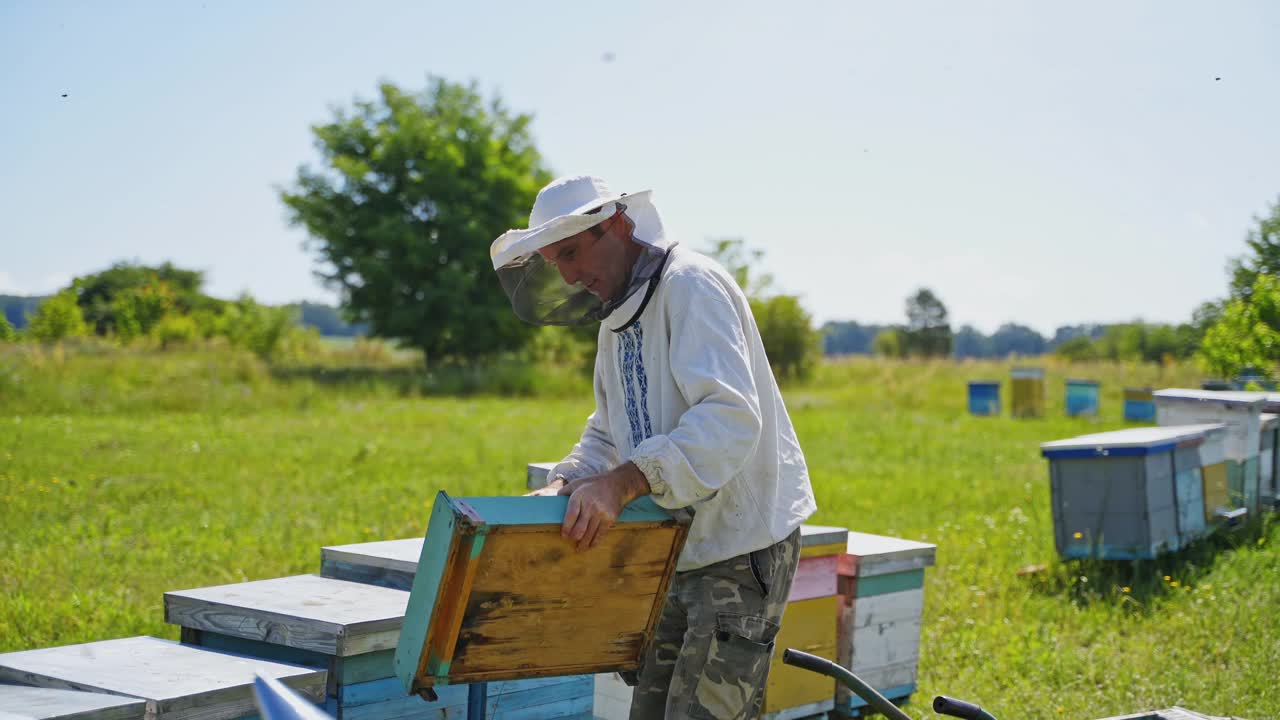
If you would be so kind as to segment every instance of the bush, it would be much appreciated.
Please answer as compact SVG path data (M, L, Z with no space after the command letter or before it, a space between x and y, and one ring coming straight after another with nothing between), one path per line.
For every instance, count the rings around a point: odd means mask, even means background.
M18 338L17 333L4 314L0 312L0 342L15 342Z
M751 301L751 308L771 365L775 373L782 379L807 377L816 361L821 357L821 335L813 329L810 316L800 304L797 295L776 295L771 297Z
M55 342L65 339L86 336L89 332L89 327L85 321L74 291L67 288L45 301L31 318L27 331L30 337L43 342Z
M163 317L156 326L152 333L160 342L162 348L167 348L177 344L188 344L200 338L200 331L194 318L188 315L181 315L171 314Z

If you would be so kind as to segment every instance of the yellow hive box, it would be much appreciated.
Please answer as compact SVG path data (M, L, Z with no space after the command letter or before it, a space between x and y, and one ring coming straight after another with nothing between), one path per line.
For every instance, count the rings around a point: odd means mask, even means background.
M839 611L839 595L832 595L793 602L787 605L776 641L764 701L764 714L771 715L789 709L800 711L808 706L822 704L829 708L835 692L834 680L810 671L784 665L781 658L785 648L797 649L833 661L837 660L836 624Z

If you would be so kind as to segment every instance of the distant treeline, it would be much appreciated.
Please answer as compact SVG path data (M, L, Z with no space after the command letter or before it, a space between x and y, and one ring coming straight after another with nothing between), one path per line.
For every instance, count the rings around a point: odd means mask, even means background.
M966 324L952 334L951 356L958 358L999 358L1013 355L1028 356L1055 353L1074 359L1140 359L1159 362L1165 355L1177 358L1189 357L1194 351L1199 338L1197 333L1188 325L1177 326L1135 322L1118 324L1083 324L1059 327L1050 338L1029 327L1014 323L1004 324L989 336ZM876 354L875 339L883 333L891 332L898 326L847 322L827 322L821 329L825 355L862 354Z
M345 321L338 308L319 303L304 302L286 305L286 309L297 310L302 325L316 329L322 337L349 337L364 336L368 334L368 325L363 323L352 324ZM0 312L16 330L23 330L28 326L30 316L34 315L40 304L52 296L28 296L0 295Z

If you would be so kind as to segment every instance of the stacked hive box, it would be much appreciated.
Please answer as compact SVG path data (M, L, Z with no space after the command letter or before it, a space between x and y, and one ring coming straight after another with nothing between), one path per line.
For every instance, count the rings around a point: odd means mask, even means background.
M1131 422L1154 422L1156 416L1152 388L1125 388L1124 393L1124 420Z
M834 682L831 678L783 664L781 655L789 647L834 661L838 659L837 617L839 612L838 571L840 558L845 551L849 532L843 528L802 525L801 530L801 555L775 644L764 700L764 717L776 720L788 720L832 711L834 704Z
M1204 535L1220 518L1225 497L1225 472L1219 473L1224 425L1214 424L1172 427L1134 428L1045 443L1040 446L1050 465L1052 507L1055 525L1055 546L1063 558L1148 559L1186 545Z
M968 382L968 406L970 414L980 416L998 416L1001 410L1000 397L1000 381L992 381L980 380Z
M1267 397L1262 393L1208 391L1181 389L1164 389L1154 393L1157 410L1157 421L1160 426L1172 426L1205 423L1224 423L1227 427L1224 446L1229 497L1228 509L1243 509L1251 517L1259 511L1258 455L1261 431L1261 413Z
M886 697L899 704L906 701L916 686L924 592L924 568L935 564L936 545L883 536L849 532L845 552L839 559L840 612L838 619L838 661ZM837 685L836 712L846 716L860 716L868 712L865 702L842 685Z
M83 713L71 717L102 720L144 717L148 720L234 720L257 716L252 690L255 673L275 678L313 702L323 701L327 678L326 670L207 650L149 637L139 637L25 651L0 655L0 682L129 698L138 702L118 704L100 703L91 698L0 688L0 702L42 702L57 708L83 707ZM69 711L52 709L46 717L67 717Z
M1043 368L1028 367L1012 369L1012 415L1016 418L1033 418L1043 416L1045 403L1044 372Z
M1074 379L1067 379L1065 389L1065 407L1067 416L1096 416L1099 408L1099 384L1094 381Z

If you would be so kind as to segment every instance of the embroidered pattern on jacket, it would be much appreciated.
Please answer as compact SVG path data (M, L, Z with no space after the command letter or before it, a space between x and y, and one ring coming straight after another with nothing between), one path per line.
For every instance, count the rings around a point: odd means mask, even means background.
M620 372L623 381L624 397L624 404L630 427L632 447L635 447L652 435L651 423L647 406L647 375L644 369L642 355L643 334L639 321L617 335L622 349L619 354Z

